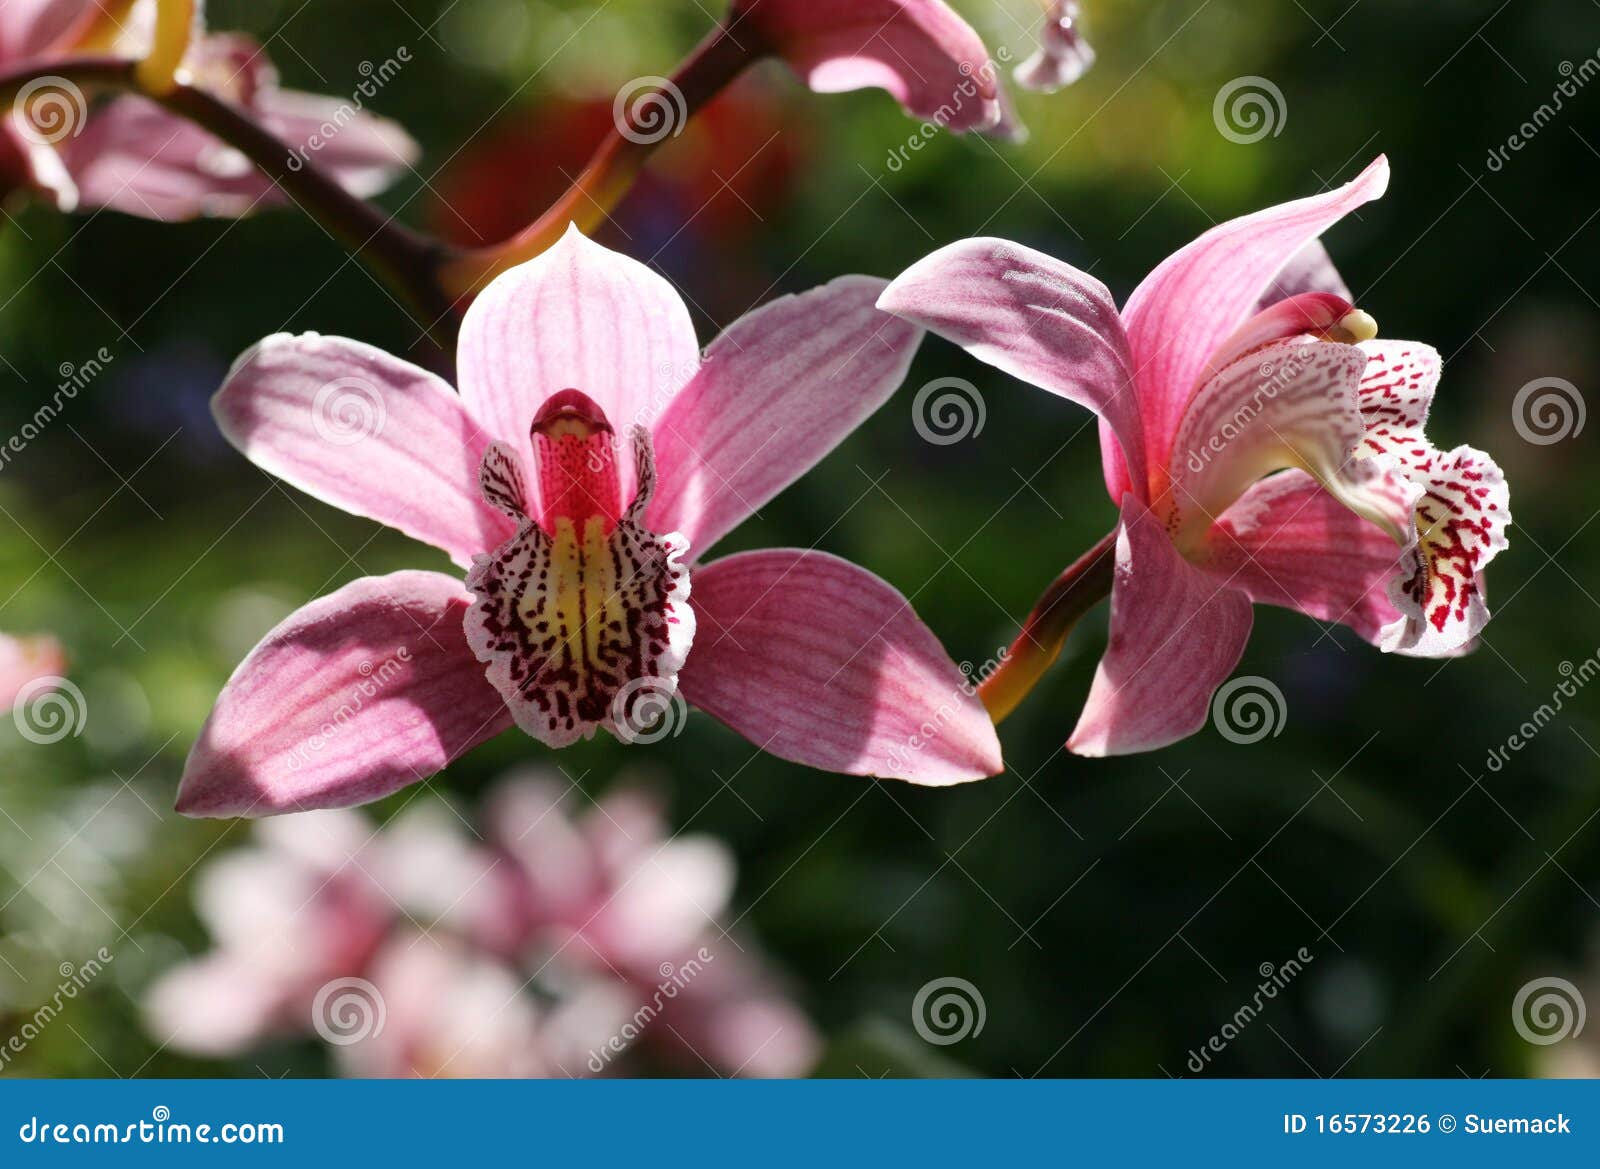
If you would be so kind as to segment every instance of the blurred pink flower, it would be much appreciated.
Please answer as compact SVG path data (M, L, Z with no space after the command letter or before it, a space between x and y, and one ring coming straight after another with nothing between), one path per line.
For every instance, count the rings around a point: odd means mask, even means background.
M181 1051L210 1056L240 1054L273 1034L295 1035L310 1029L315 996L329 981L361 972L390 928L396 908L362 863L373 851L373 832L356 813L335 810L264 822L256 826L257 844L224 854L201 869L195 883L196 911L216 945L210 953L167 972L150 990L146 1005L151 1034Z
M8 709L27 695L41 692L51 686L51 680L60 678L68 668L64 650L55 638L45 635L18 637L0 633L0 709Z
M63 209L104 207L148 218L177 221L198 216L236 216L283 201L282 192L241 154L198 127L140 95L117 96L90 111L86 96L68 81L45 79L49 83L22 94L16 104L33 112L31 120L12 110L0 135L0 186L29 186L44 193ZM241 110L356 194L366 196L381 190L418 157L417 146L397 124L361 111L362 96L340 99L281 89L262 48L243 36L201 34L194 39L180 69L180 77ZM126 14L104 14L97 0L7 0L0 15L0 68L50 62L83 51L86 40L109 40L111 52L133 58L143 54L152 34L155 0L140 0Z
M1008 110L995 65L977 32L942 0L733 0L727 23L734 37L754 36L784 59L814 92L831 93L874 87L888 91L910 115L955 132L1007 132Z
M1135 291L1120 314L1101 282L1055 259L999 239L971 239L937 251L894 281L879 305L966 347L975 357L1099 413L1106 486L1120 509L1109 643L1069 748L1095 756L1154 749L1191 734L1204 723L1211 694L1238 662L1251 628L1253 603L1280 604L1349 627L1385 650L1432 657L1461 653L1487 621L1481 571L1505 544L1511 518L1505 478L1490 457L1467 446L1440 453L1422 432L1441 368L1438 352L1417 342L1372 340L1376 323L1353 306L1316 239L1352 209L1382 194L1389 177L1381 157L1350 185L1219 225L1162 263Z
M749 940L731 933L722 925L734 887L735 864L725 847L711 837L670 835L658 800L640 787L616 787L576 818L565 810L567 785L532 775L504 783L487 803L489 839L511 863L500 874L510 910L499 919L516 927L491 939L494 945L523 955L531 966L558 962L612 975L630 988L629 1014L652 1049L694 1071L709 1067L723 1074L787 1077L802 1075L814 1064L821 1046L813 1028L765 967ZM597 1073L611 1063L612 1049L598 1047L588 1069Z
M196 887L197 908L216 948L167 972L146 992L147 1025L158 1042L210 1058L239 1055L271 1037L319 1036L344 1074L364 1076L571 1076L638 1071L640 1049L681 1070L747 1076L802 1076L818 1057L819 1038L746 938L738 942L720 926L733 885L733 858L710 837L670 837L656 799L638 787L618 788L575 819L564 807L562 784L529 774L502 784L487 805L488 841L481 841L442 803L417 803L376 831L354 811L333 810L267 820L256 826L257 844L222 856L203 868Z
M994 727L964 677L900 593L865 569L816 550L762 550L701 562L710 547L820 459L886 400L902 380L922 332L874 308L885 282L855 275L770 303L738 320L701 356L686 306L669 284L647 267L571 232L548 252L497 277L465 313L458 354L460 395L438 377L358 342L312 335L270 337L239 359L213 405L224 435L257 464L329 502L434 544L471 569L466 581L420 570L358 580L294 613L253 651L225 687L187 763L177 807L191 815L247 815L368 802L434 773L468 749L514 725L559 748L604 728L628 742L648 737L653 714L676 717L677 692L769 752L818 768L946 785L1001 770Z
M1095 60L1094 50L1084 38L1080 27L1081 9L1077 0L1050 0L1037 51L1015 70L1014 75L1019 85L1031 90L1053 92L1072 84L1081 78Z

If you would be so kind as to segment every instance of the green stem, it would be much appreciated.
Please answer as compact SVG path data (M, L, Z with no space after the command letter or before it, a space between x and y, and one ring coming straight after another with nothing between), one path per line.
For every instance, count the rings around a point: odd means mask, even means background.
M138 62L122 57L81 57L31 63L0 73L0 106L9 106L23 87L40 78L61 78L83 89L108 89L139 94L205 129L249 159L298 206L366 264L429 322L433 333L452 318L452 298L441 288L436 274L447 251L442 244L416 234L342 186L328 174L239 109L192 85L178 84L161 96L145 93L138 83Z

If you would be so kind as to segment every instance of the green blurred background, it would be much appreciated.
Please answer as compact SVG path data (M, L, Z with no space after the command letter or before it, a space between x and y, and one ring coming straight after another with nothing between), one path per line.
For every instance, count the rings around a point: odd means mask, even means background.
M1395 167L1390 193L1329 235L1330 251L1385 335L1431 341L1448 361L1432 430L1441 447L1468 441L1495 454L1511 479L1516 529L1489 577L1494 620L1477 654L1445 663L1394 659L1297 615L1262 609L1240 673L1270 678L1286 696L1281 734L1240 746L1213 729L1155 755L1091 762L1061 752L1105 637L1103 607L1002 735L1011 770L988 782L941 791L820 774L767 757L701 714L670 742L631 751L604 737L548 759L591 792L641 760L672 792L674 819L725 838L741 860L738 906L830 1041L822 1070L838 1074L1174 1075L1255 991L1259 969L1310 951L1306 972L1206 1068L1204 1075L1524 1075L1550 1053L1518 1036L1511 1003L1530 978L1584 978L1600 919L1600 700L1585 692L1497 772L1485 760L1600 643L1595 426L1548 446L1526 442L1513 424L1516 391L1540 377L1596 385L1600 86L1584 90L1497 172L1485 160L1600 44L1600 6L1561 0L1085 0L1098 65L1068 92L1016 99L1033 136L1022 146L942 135L896 170L886 161L915 128L882 92L811 96L777 68L742 86L708 124L665 146L607 241L661 267L691 298L704 340L756 301L855 271L891 276L938 245L976 233L1015 238L1093 271L1122 299L1154 263L1216 221L1346 180L1380 151ZM159 1052L140 1024L137 997L154 974L207 944L188 895L196 862L249 837L247 825L184 822L169 811L184 756L223 681L256 638L293 607L360 575L446 564L442 555L274 484L219 441L205 404L235 354L275 330L339 333L422 359L418 325L315 226L292 212L172 227L104 213L87 220L26 206L0 227L0 432L13 433L61 379L104 347L115 357L54 426L0 472L0 630L57 632L92 712L82 736L39 747L0 727L0 1033L54 987L58 962L108 945L114 969L6 1071L30 1075L320 1074L322 1051L288 1043L224 1065ZM1113 523L1089 416L929 340L903 392L818 468L740 529L727 548L813 544L871 567L906 592L958 661L990 658L1049 579ZM549 161L575 168L597 132L580 104L643 74L665 74L710 24L697 3L382 0L217 2L209 23L266 39L287 84L340 95L402 44L413 58L372 104L422 141L423 163L380 200L407 221L465 240L493 236L560 186ZM971 981L987 1005L983 1031L944 1048L921 1042L910 1024L917 989L946 975ZM970 379L985 405L982 433L944 447L920 439L910 409L915 388L941 375ZM1267 77L1284 95L1278 133L1245 145L1218 132L1212 99L1242 75ZM550 753L511 734L466 757L433 785L467 804L510 764ZM1032 0L955 0L992 46L1028 52L1040 11Z

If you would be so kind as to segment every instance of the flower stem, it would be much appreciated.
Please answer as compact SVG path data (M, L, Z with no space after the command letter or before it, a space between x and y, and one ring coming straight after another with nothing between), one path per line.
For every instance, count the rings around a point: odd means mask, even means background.
M981 683L978 693L994 722L998 724L1018 706L1058 657L1065 640L1077 621L1111 592L1114 574L1116 540L1120 529L1113 529L1057 577L1040 597L1000 666Z
M446 251L439 242L418 234L351 192L245 113L202 89L181 83L158 100L166 109L204 128L248 158L295 203L398 292L430 322L430 332L448 327L453 301L440 287L435 273Z
M198 0L157 0L154 31L149 51L136 67L136 76L142 88L153 95L170 93L175 86L177 71L188 51L196 21Z
M436 272L446 252L441 244L413 232L348 190L242 111L202 89L179 82L163 95L143 95L208 131L249 159L288 197L390 285L430 323L430 333L449 328L453 299L440 287ZM81 87L143 93L138 77L139 62L123 57L84 57L32 63L0 73L0 107L11 105L18 90L40 77L59 77Z
M625 103L619 98L616 123L569 189L531 224L506 241L460 254L444 263L439 274L444 287L458 296L476 291L501 272L546 250L573 224L588 233L600 226L628 191L640 170L660 143L679 134L686 123L751 64L768 52L753 34L742 29L738 40L726 25L719 25L693 50L662 89Z

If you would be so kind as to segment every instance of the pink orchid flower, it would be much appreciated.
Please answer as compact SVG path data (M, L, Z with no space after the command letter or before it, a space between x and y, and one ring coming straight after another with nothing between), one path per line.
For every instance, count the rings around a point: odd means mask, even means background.
M59 642L53 637L42 635L22 637L0 634L0 710L8 710L19 702L52 686L52 680L58 681L67 669L66 655Z
M1007 103L981 36L943 0L734 0L727 23L735 37L755 35L785 60L814 92L831 93L878 87L890 93L910 115L954 131L1008 132Z
M236 216L283 201L281 191L241 154L203 130L141 95L120 95L89 111L84 94L58 84L38 90L24 105L35 113L31 121L12 111L0 136L0 186L30 186L63 208L108 208L147 218L175 221L202 216ZM397 124L359 110L361 98L337 99L282 89L262 48L243 36L199 34L193 39L178 76L241 110L353 192L365 198L383 189L418 158L418 147ZM154 21L155 0L141 0L119 18L96 0L6 0L0 19L0 68L61 59L81 51L86 38L104 39L109 26L111 51L132 58L144 55Z
M1094 51L1082 34L1080 5L1074 0L1051 0L1041 34L1039 48L1013 72L1017 83L1027 89L1049 93L1072 85L1091 67L1095 59Z
M1350 185L1219 225L1162 263L1135 291L1120 314L1102 283L1053 258L1005 241L975 238L935 252L892 283L879 305L952 340L1003 371L1092 409L1100 416L1105 482L1120 510L1109 643L1069 748L1087 756L1154 749L1194 733L1205 721L1210 696L1242 656L1256 603L1287 606L1324 621L1343 623L1387 651L1434 657L1462 652L1488 621L1481 572L1505 544L1510 518L1507 485L1493 459L1467 446L1441 453L1422 434L1442 363L1434 348L1414 342L1372 340L1377 326L1353 306L1316 240L1347 213L1384 192L1389 169L1381 157Z
M707 549L821 458L887 399L902 379L922 332L873 308L884 282L855 276L773 302L737 321L701 356L685 304L660 275L573 232L544 254L499 276L465 313L458 353L460 395L438 377L358 342L314 335L269 337L238 360L213 405L223 433L256 464L330 503L436 545L469 570L466 580L420 571L358 580L294 613L251 653L224 689L186 766L177 807L190 815L248 815L367 802L434 773L465 751L514 725L552 748L605 730L635 741L676 691L768 752L821 769L939 784L979 778L1002 768L993 726L961 673L900 593L868 571L821 551L765 549L703 562Z

